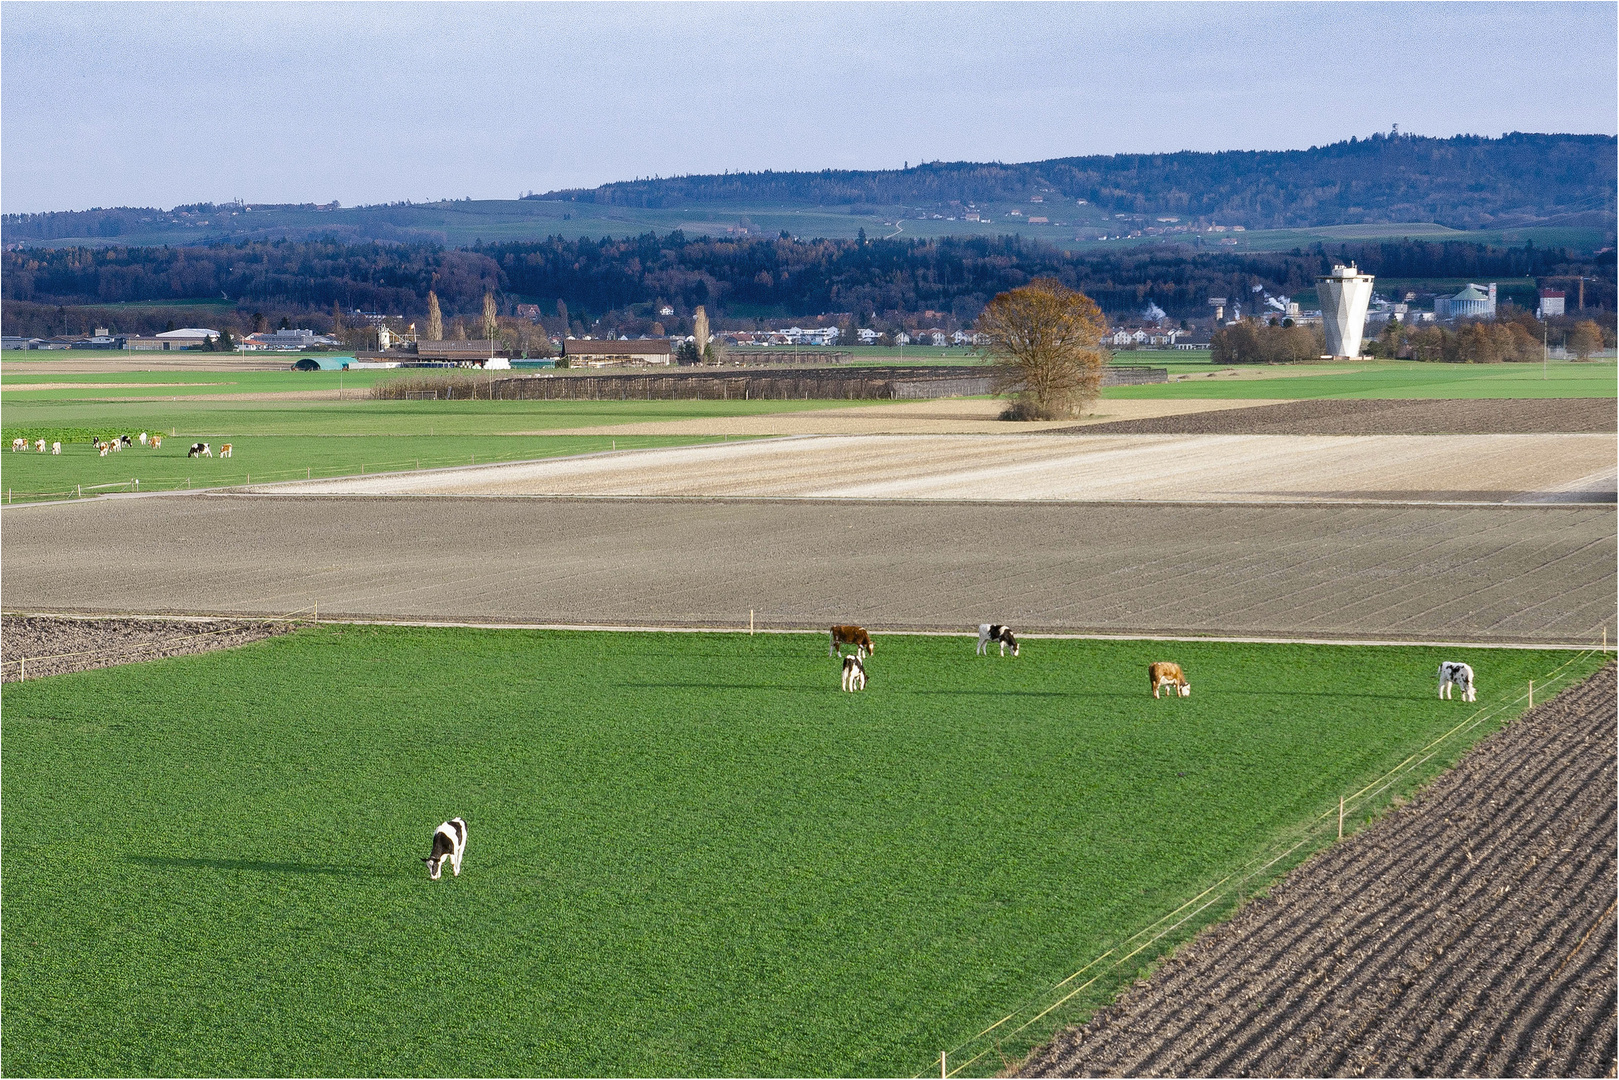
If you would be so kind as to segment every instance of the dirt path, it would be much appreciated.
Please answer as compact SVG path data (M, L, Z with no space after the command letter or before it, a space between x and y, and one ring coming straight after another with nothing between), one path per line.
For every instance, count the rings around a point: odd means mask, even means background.
M1616 810L1615 667L1611 665L1481 744L1412 803L1307 863L1228 922L1207 930L1118 1002L1029 1056L1019 1075L1306 1076L1612 1076L1616 1065Z
M13 682L21 677L32 678L232 647L284 633L291 629L291 623L229 620L114 618L90 619L8 615L0 619L0 681Z

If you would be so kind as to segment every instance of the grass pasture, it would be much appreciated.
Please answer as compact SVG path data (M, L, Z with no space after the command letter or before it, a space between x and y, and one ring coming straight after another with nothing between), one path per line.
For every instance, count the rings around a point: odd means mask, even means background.
M620 634L357 627L317 627L241 649L4 685L2 754L6 780L3 1048L5 1074L911 1075L1105 949L1170 911L1482 708L1515 716L1524 683L1562 665L1571 679L1598 667L1594 654L1468 650L1481 682L1479 706L1434 700L1434 668L1457 649L1030 640L1020 659L974 658L969 637L880 636L866 693L843 695L820 635ZM1002 1045L1011 1056L1119 990L1194 921ZM420 861L436 823L458 813L470 823L464 876L429 884ZM1194 696L1156 702L1145 693L1145 663L1169 656L1187 666ZM1448 744L1385 800L1449 762L1490 724ZM1002 1062L991 1053L967 1072L991 1074Z

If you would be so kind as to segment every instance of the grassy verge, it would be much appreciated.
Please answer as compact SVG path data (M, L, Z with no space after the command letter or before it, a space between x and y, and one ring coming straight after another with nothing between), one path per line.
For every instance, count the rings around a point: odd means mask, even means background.
M1128 399L1220 398L1224 399L1437 398L1558 398L1619 396L1619 368L1611 361L1585 363L1553 362L1544 369L1538 364L1463 365L1398 361L1371 361L1340 365L1238 366L1239 378L1188 379L1184 382L1107 388L1104 398ZM1196 368L1189 364L1172 370L1188 374Z
M1523 684L1572 658L1558 653L1414 648L1028 641L1019 660L973 657L970 638L881 637L867 693L841 694L821 636L632 634L328 627L219 653L4 685L6 932L1 1035L7 1074L236 1074L909 1075L1261 854L1473 713L1476 707L1433 699L1438 659L1467 658L1480 673L1480 706L1511 717ZM1113 994L1199 923L1190 921L999 1047L1010 1057ZM455 814L471 826L464 876L430 885L419 861L434 825ZM1194 696L1155 702L1145 691L1145 663L1172 656L1188 668ZM1490 724L1453 741L1381 796L1383 803L1436 772ZM1580 676L1600 663L1588 655L1566 669ZM993 1053L969 1071L999 1068Z

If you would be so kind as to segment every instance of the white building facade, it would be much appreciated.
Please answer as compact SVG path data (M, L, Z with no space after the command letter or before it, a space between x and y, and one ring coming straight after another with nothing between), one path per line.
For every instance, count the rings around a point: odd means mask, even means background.
M1318 294L1320 300L1327 353L1333 357L1354 358L1359 356L1374 277L1360 273L1352 262L1349 266L1335 265L1330 274L1317 278Z

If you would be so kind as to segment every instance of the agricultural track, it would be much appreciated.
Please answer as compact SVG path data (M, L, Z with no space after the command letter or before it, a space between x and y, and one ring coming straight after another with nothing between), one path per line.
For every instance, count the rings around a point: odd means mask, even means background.
M1610 665L1478 746L1411 804L1318 856L1230 920L1203 933L1115 1004L1029 1056L1019 1075L1314 1076L1361 1075L1614 1075L1616 1063L1616 808L1615 667Z
M856 620L876 631L966 629L990 619L1031 631L1591 644L1612 624L1615 607L1615 512L1613 506L1271 506L771 501L763 500L359 498L166 495L6 509L0 577L10 611L186 613L261 618L318 605L320 615L588 625L746 627L751 609L763 628L808 628Z

